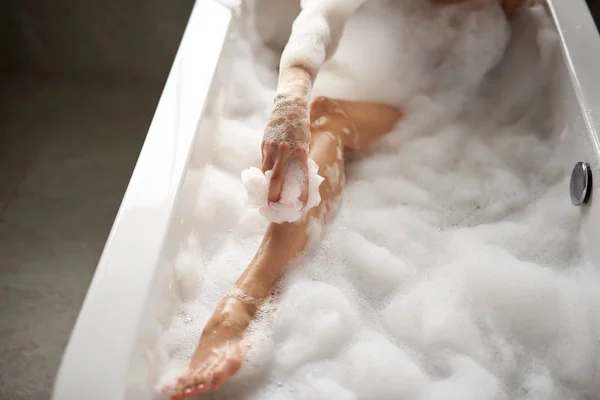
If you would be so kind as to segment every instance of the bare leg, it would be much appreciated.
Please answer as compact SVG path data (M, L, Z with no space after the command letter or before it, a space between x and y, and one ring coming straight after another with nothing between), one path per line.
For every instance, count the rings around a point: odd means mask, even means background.
M305 248L308 239L307 228L311 216L325 220L331 208L332 201L341 194L344 174L344 150L361 151L392 128L400 116L398 110L390 106L375 103L340 101L318 97L311 106L311 146L310 157L318 164L321 174L328 168L339 168L338 180L327 179L320 185L321 203L309 212L308 217L296 223L270 224L258 251L248 266L236 282L233 292L223 299L204 329L187 371L170 391L174 400L217 389L241 367L242 359L241 340L260 303L267 297L272 287L283 274L291 260Z

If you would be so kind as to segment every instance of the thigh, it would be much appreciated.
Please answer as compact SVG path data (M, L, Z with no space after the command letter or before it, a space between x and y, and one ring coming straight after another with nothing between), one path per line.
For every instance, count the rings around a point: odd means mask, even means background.
M319 97L312 102L310 114L311 124L316 123L319 118L323 117L327 118L336 116L336 114L348 119L351 124L347 127L340 127L338 132L333 132L342 138L344 148L348 150L356 151L360 152L365 150L377 140L387 133L392 130L402 116L400 109L394 106L382 103L362 101L356 101L337 99L331 99L324 97Z

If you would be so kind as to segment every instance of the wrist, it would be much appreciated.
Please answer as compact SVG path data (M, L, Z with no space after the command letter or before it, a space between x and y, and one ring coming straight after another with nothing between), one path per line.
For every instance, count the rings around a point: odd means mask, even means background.
M290 97L302 97L307 103L310 96L312 85L312 77L308 71L305 68L298 66L285 68L281 70L279 77L276 95L284 95Z

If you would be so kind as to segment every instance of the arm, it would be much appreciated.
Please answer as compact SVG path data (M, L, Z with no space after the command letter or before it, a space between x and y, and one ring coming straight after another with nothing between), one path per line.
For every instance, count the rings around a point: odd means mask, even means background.
M290 37L281 57L279 78L273 112L267 123L262 146L263 164L263 171L273 170L269 192L269 202L278 202L286 171L290 162L297 162L300 168L307 174L307 160L310 138L308 107L313 83L321 67L334 53L339 43L345 23L348 19L366 0L303 0L303 9L295 20ZM307 197L307 183L302 191L301 200L305 205Z
M310 96L311 86L324 63L334 54L342 35L345 23L348 19L366 0L303 0L303 9L294 22L289 40L282 54L280 64L280 74L277 93L298 95L306 98Z

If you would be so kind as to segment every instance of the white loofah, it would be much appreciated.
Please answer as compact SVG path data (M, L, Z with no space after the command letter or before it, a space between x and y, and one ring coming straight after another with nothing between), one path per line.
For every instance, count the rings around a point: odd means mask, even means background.
M319 166L312 159L308 159L308 197L307 204L303 207L299 199L301 192L302 184L305 178L303 173L297 165L291 164L287 170L279 202L269 204L268 199L268 190L272 175L272 169L263 174L261 170L255 167L248 168L242 172L241 177L247 192L246 205L251 208L258 208L260 213L269 221L274 223L293 222L297 221L306 215L308 211L319 204L321 200L319 189L320 184L323 182L324 178L318 175Z

